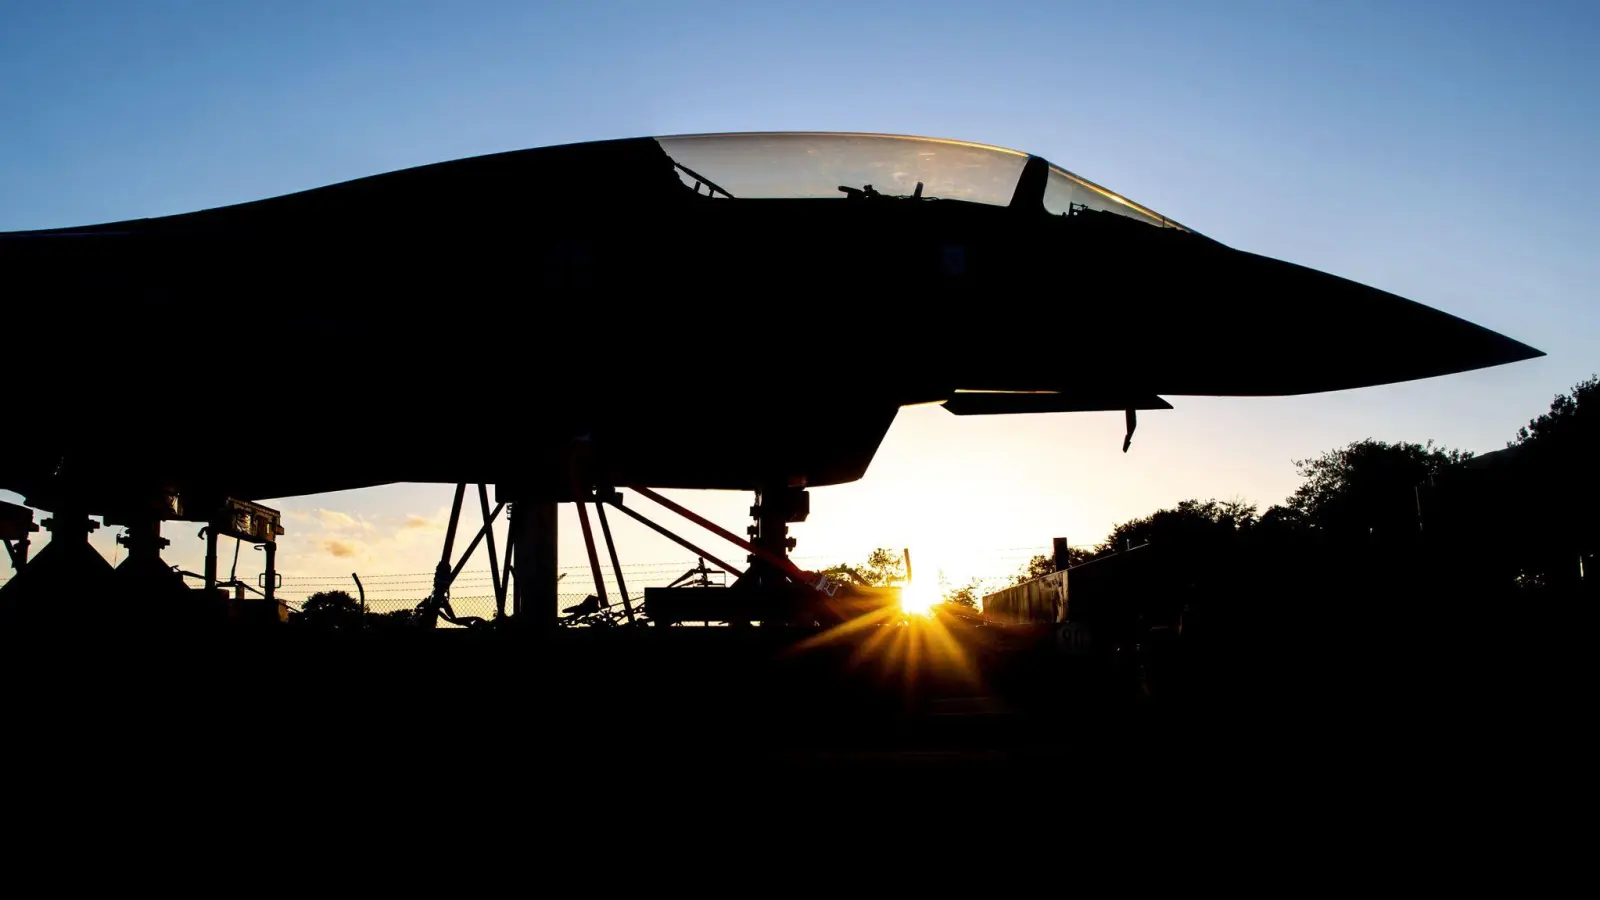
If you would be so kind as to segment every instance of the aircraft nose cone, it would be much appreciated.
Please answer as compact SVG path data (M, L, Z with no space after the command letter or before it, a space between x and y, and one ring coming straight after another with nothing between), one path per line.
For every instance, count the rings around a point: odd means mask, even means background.
M1392 356L1396 370L1401 372L1408 364L1415 372L1409 378L1424 378L1496 366L1544 356L1543 352L1507 336L1419 303L1394 298L1406 304L1405 312L1391 311L1392 325L1379 326L1378 334L1354 335L1354 339L1364 338L1367 348Z
M1466 320L1379 289L1288 262L1215 245L1191 248L1184 263L1173 267L1172 295L1193 299L1163 304L1169 317L1164 340L1153 341L1161 393L1247 396L1300 394L1360 388L1464 372L1544 356L1537 349ZM1198 282L1210 287L1201 293L1193 289Z
M1246 265L1260 270L1256 310L1274 297L1276 310L1262 315L1278 334L1262 336L1263 362L1283 375L1282 393L1304 393L1357 388L1421 379L1507 364L1544 355L1541 351L1508 337L1445 312L1366 285L1282 261L1242 253ZM1296 336L1283 341L1284 332Z

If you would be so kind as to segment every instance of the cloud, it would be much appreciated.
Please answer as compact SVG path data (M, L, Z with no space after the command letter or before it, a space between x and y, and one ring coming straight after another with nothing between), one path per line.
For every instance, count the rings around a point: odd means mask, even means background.
M325 528L336 529L353 529L359 527L357 521L348 514L334 510L318 509L317 511L320 525Z
M374 531L373 526L369 523L358 519L346 513L334 510L324 509L317 510L319 524L322 528L330 530L363 531Z
M278 541L277 569L285 577L281 595L296 601L320 586L318 579L346 579L353 570L363 577L408 575L412 578L389 582L380 577L368 583L368 591L394 599L420 600L430 590L431 577L439 559L450 510L446 504L430 509L426 504L397 510L343 504L343 498L315 498L293 509L304 517ZM464 513L455 549L456 561L478 528L477 510L470 507ZM481 543L462 577L483 579L487 577L487 548ZM200 571L204 545L196 541L186 557L174 554L170 562L184 562L189 570ZM496 522L497 549L503 551L507 520L503 512ZM260 571L260 555L256 555L253 569L241 557L240 573ZM332 507L319 507L318 502L340 504ZM4 559L0 553L0 572L4 572Z
M335 539L328 539L323 542L323 548L326 552L335 557L352 557L356 555L357 549L354 544L346 541Z

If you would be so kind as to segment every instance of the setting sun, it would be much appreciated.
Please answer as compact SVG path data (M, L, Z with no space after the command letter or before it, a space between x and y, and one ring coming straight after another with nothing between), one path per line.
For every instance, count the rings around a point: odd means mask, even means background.
M904 613L909 614L928 615L934 606L942 602L935 579L925 578L906 583L901 586L901 608Z

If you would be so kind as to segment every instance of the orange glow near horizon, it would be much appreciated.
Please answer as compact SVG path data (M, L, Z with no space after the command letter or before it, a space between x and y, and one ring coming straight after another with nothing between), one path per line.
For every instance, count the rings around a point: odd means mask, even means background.
M921 578L901 585L901 597L900 602L902 611L908 615L930 616L933 608L942 602L935 579Z
M976 661L968 646L972 639L972 629L956 620L939 614L936 604L924 614L906 615L890 606L849 620L792 645L785 654L801 654L826 648L848 648L848 670L885 682L902 682L908 689L933 678L954 678L969 685L981 685L982 679Z

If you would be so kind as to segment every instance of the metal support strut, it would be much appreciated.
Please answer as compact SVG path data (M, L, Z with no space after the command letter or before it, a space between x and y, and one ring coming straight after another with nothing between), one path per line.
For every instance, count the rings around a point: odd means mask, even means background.
M825 574L811 573L801 569L785 556L747 541L652 490L638 486L628 486L634 491L673 511L752 554L756 558L776 568L795 581L831 595L836 587ZM709 555L699 554L730 572L735 570ZM668 536L687 544L659 527L647 522ZM627 510L619 504L617 508Z
M743 574L742 571L725 562L632 509L623 505L620 497L613 496L606 501L616 509L674 542L726 572L737 577Z
M481 542L488 540L492 580L495 585L497 605L503 607L503 586L497 564L493 533L493 523L506 506L503 501L491 509L488 504L487 485L479 484L480 505L483 516L482 525L457 562L451 562L467 485L461 482L456 487L444 545L435 571L433 591L423 605L425 627L435 627L441 615L446 621L457 624L481 624L484 620L474 617L457 617L449 603L449 592L454 581L461 573Z
M595 596L598 600L600 611L609 609L609 603L587 510L590 493L582 488L575 465L572 476L572 486L574 501L578 514L586 551L595 587Z
M634 612L625 582L623 572L607 520L604 504L597 499L595 503L596 511L608 551L627 620L630 624L634 624L635 620Z

